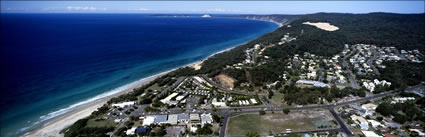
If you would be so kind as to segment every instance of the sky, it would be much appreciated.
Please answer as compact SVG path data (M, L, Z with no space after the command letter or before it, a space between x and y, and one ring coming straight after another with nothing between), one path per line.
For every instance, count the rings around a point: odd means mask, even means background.
M183 13L238 14L305 14L321 12L357 13L383 12L402 13L424 13L424 1L1 1L1 13Z

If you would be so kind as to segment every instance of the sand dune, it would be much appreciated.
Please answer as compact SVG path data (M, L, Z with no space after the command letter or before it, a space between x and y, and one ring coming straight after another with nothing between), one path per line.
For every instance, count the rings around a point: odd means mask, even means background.
M310 22L304 22L303 24L307 25L311 25L323 30L328 31L335 31L339 29L338 27L330 24L326 22L318 22L314 23Z

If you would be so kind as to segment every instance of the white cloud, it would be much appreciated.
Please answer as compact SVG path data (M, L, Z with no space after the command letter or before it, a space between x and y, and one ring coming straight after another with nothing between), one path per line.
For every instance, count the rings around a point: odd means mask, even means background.
M99 8L91 6L67 6L66 8L67 10L76 11L90 11L103 10L107 10L107 8Z

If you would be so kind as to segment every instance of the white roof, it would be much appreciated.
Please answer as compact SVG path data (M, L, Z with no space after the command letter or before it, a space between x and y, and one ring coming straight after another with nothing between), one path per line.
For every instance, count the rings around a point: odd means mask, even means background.
M177 124L178 116L177 114L171 114L173 115L168 115L168 118L167 123L174 125Z
M172 94L161 100L160 101L165 104L171 100L173 98L179 94L177 93L172 93Z
M122 107L134 105L136 103L133 101L129 101L131 102L125 102L113 104L112 103L113 108L114 106L124 108Z
M253 104L257 104L257 101L253 98L250 99L250 100Z
M141 125L146 126L151 125L153 122L154 124L155 116L148 116L143 120L143 124Z
M374 132L372 131L366 131L362 130L362 133L367 137L383 137L381 136L380 136Z

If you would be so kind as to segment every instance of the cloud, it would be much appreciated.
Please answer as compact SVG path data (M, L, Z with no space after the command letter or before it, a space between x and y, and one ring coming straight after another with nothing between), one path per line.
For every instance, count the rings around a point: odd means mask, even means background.
M184 12L200 12L215 13L245 13L254 12L252 11L248 11L236 9L228 9L218 8L214 8L212 9L206 9L198 10L200 9L196 10L179 10L177 11Z
M80 7L82 6L67 6L66 9L69 10L85 11L92 11L97 10L97 8L92 6L88 7L90 6Z

